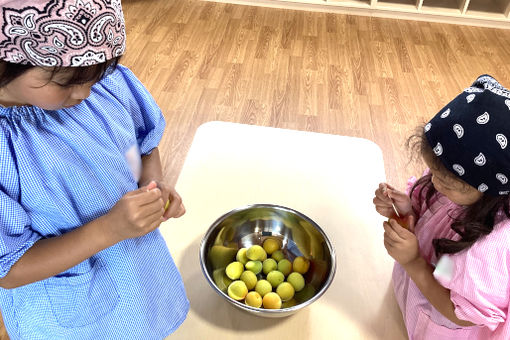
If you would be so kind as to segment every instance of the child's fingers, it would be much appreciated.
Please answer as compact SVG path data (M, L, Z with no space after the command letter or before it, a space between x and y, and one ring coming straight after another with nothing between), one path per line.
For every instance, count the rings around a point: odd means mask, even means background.
M147 191L154 189L158 187L157 182L153 181L152 181L146 186L145 187Z
M383 183L379 183L379 188L384 194L387 189L391 189L391 190L395 188L389 184L385 182L381 182Z
M172 217L176 218L182 216L185 212L184 206L183 205L181 196L173 189L171 189L170 194L169 203L168 207L165 212L164 217L166 219L172 218Z
M158 225L164 221L162 208L146 216L144 220L146 223L146 224L152 226L148 229L153 229L152 225L153 226L156 223L158 223Z
M379 191L383 193L383 195L386 189L387 185L386 183L379 183L378 188L376 191L376 192Z
M376 204L375 209L379 214L383 216L388 217L392 216L393 212L393 208L391 207L385 206L381 206L377 205Z
M407 200L408 198L407 194L401 191L393 189L389 189L385 192L387 192L387 196L391 199L397 202L403 202Z
M383 195L377 194L376 192L375 198L374 196L373 201L374 205L385 205L390 206L391 204L391 200L387 197Z
M391 219L387 222L385 222L385 231L391 239L397 242L401 242L409 238L409 235L413 235L413 234L409 232L409 231L398 224L394 219Z
M386 183L381 183L379 186L384 196L384 198L388 198L391 202L391 200L398 201L403 201L407 200L407 194L394 188L394 187Z
M416 219L414 215L410 215L408 218L409 231L413 233L414 235L415 231L415 227Z
M389 198L394 199L394 196L397 194L401 193L401 192L392 186L386 183L382 183L382 194L383 194L385 198ZM381 188L381 185L380 186Z
M386 201L377 196L373 198L373 203L376 211L383 216L388 217L392 216L393 212L393 210L390 200Z
M390 220L391 221L387 222L392 231L396 234L399 239L407 239L415 234L403 227L399 224L394 219L390 219Z
M126 194L126 196L136 196L140 194L145 193L154 189L157 188L157 185L155 181L151 181L150 183L137 189L131 191Z
M396 242L391 237L390 235L389 237L389 234L385 232L383 237L384 239L384 243L390 245L388 246L394 247Z
M387 183L383 183L387 189L394 190L395 190L395 187Z
M161 197L161 190L157 187L157 183L155 181L151 181L148 185L140 187L138 189L131 191L124 195L124 197L128 198L136 204L140 204L140 205L149 203L156 200Z
M392 214L393 210L390 199L386 197L378 196L376 195L373 199L373 203L377 212L382 215L388 217Z
M149 227L149 230L152 231L159 227L164 221L164 218L161 216L155 220Z
M385 249L386 249L388 254L389 254L391 257L394 249L395 249L393 244L392 244L385 239L383 243L384 243Z
M136 204L133 208L136 213L132 216L136 219L142 221L146 221L156 215L159 215L159 217L162 217L164 213L164 206L163 201L160 196L157 200L144 204Z
M385 183L380 183L378 188L375 192L375 196L382 201L390 201L388 196L387 195L387 184Z
M400 238L396 232L393 229L390 223L388 222L384 222L383 225L383 227L385 231L384 236L389 238L390 240L394 241L398 241Z
M134 200L134 203L140 206L144 206L145 205L150 204L161 199L162 199L162 193L160 189L156 187L152 188L153 189L143 191L139 191L134 195L132 195L132 199Z
M185 214L186 210L183 204L181 202L181 205L179 211L179 213L174 217L178 218Z
M387 211L389 207L376 204L375 203L375 208L378 213L382 214Z

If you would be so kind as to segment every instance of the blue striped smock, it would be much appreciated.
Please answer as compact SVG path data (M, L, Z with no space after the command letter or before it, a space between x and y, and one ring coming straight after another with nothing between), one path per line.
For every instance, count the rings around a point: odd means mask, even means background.
M59 235L85 224L107 213L124 194L138 188L134 158L140 164L140 154L147 154L159 144L166 122L152 97L130 70L119 65L116 70L93 86L89 97L77 106L55 111L47 111L29 106L0 108L0 277L5 276L13 264L38 240ZM161 339L173 332L185 319L189 306L182 281L160 232L156 230L142 237L126 240L100 252L76 266L54 277L13 289L0 289L0 305L7 331L12 339L131 339Z

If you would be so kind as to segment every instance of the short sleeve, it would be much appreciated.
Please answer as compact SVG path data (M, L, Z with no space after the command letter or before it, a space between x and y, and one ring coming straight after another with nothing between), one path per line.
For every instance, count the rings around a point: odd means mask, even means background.
M509 303L509 293L510 279L509 274L510 258L509 254L510 240L510 225L509 220L496 225L492 233L477 241L469 248L453 255L442 255L434 271L434 276L442 285L450 290L450 297L455 307L455 313L459 319L466 320L478 325L484 325L494 331L499 324L506 320Z
M10 151L11 149L9 140L5 137L5 133L0 130L0 277L4 277L17 260L19 260L28 249L43 236L32 230L30 217L19 202L19 178L15 162Z
M136 136L141 155L151 154L152 149L158 146L163 134L165 127L165 121L161 110L151 95L145 87L129 69L122 65L118 65L115 71L100 82L103 87L115 97L130 114L134 124Z

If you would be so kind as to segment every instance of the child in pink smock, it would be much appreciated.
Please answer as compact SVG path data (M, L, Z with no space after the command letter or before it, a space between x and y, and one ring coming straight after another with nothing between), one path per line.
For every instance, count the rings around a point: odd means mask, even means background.
M377 212L391 219L384 223L384 245L388 252L396 261L393 273L394 291L405 321L410 340L472 339L510 339L510 323L507 319L510 303L510 206L509 202L510 182L510 149L507 145L507 139L510 135L510 91L504 88L492 77L485 75L479 78L438 113L414 139L428 168L422 178L409 180L407 194L385 183L380 184L373 201ZM407 230L393 218L392 200L400 215L404 217L410 226Z

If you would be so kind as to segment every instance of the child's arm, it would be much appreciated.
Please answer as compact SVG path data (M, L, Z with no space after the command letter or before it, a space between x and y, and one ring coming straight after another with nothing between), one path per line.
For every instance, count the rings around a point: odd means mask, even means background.
M162 168L161 164L159 151L158 147L155 147L150 154L142 156L142 169L141 176L139 182L140 186L147 184L153 180L159 183L163 179Z
M402 227L397 222L393 221L388 222L384 222L384 243L389 255L393 257L406 271L415 284L435 309L448 319L457 325L465 327L475 325L472 323L458 318L455 313L454 305L450 298L450 290L444 287L434 278L433 274L434 268L423 259L420 254L417 238L412 232ZM414 220L412 223L414 228Z
M160 191L154 182L146 186L130 192L123 196L119 201L107 214L69 232L57 237L39 240L13 265L7 275L0 279L0 286L7 289L13 288L42 280L60 273L86 260L100 251L128 238L132 238L142 236L157 228L163 220L163 202Z
M163 181L162 169L158 147L155 147L150 154L142 156L142 170L139 185L141 186L145 185L151 181L156 181L160 190L161 190L163 199L165 202L170 201L163 217L166 220L172 217L180 217L186 212L180 196L175 190L175 189Z

